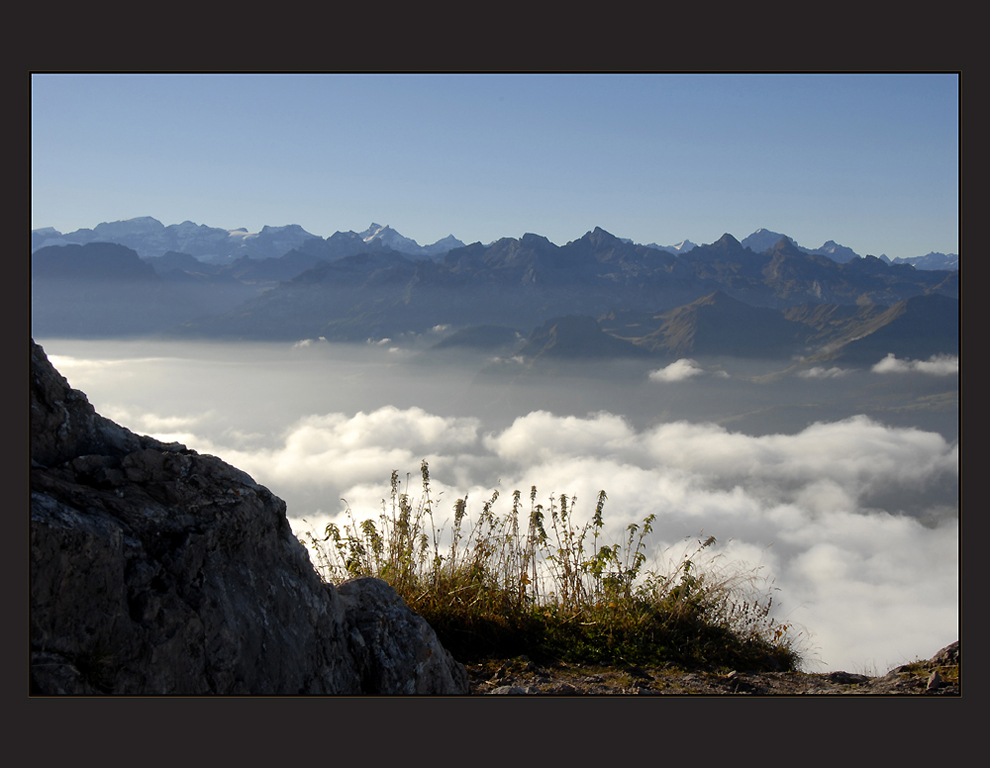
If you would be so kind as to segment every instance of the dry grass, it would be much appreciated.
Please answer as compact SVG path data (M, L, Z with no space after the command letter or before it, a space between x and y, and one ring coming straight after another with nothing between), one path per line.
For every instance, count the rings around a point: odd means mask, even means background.
M466 498L454 503L452 528L446 534L434 521L436 503L431 494L428 463L421 464L422 492L415 502L399 489L398 472L392 472L389 499L383 501L379 519L356 522L348 509L348 522L343 529L332 523L326 526L322 540L310 533L302 539L313 551L320 574L331 583L365 575L384 579L433 626L444 646L463 662L528 654L531 658L589 663L670 664L691 667L773 670L795 670L800 660L793 628L770 617L773 590L757 570L739 571L701 554L716 543L714 536L698 542L696 551L665 571L646 569L645 539L652 531L654 515L628 527L626 541L608 544L601 541L606 493L600 492L593 517L585 526L574 523L572 498L551 496L547 506L537 503L537 488L531 488L527 510L520 491L513 492L511 510L500 516L494 510L500 493L493 492L476 520L469 519Z

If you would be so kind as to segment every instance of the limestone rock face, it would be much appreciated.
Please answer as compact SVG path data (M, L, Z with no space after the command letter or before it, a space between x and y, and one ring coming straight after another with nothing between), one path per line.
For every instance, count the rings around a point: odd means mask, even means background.
M31 398L31 438L30 627L32 692L42 694L253 694L468 693L467 671L441 647L431 628L384 583L348 588L355 610L350 616L347 598L320 579L287 520L284 502L243 472L211 456L135 434L96 414L85 395L71 388L32 341Z

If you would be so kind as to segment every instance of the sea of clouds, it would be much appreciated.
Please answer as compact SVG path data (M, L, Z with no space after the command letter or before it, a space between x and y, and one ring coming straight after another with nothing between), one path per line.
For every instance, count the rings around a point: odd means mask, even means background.
M472 513L498 488L502 513L510 508L512 491L537 488L540 502L561 494L576 499L575 520L590 520L599 491L607 491L605 541L625 540L628 526L655 514L647 565L664 569L695 549L699 538L714 535L719 543L710 551L724 563L757 570L774 591L775 617L803 629L809 669L884 672L892 666L930 655L958 637L958 443L938 432L855 413L782 432L751 434L724 424L667 414L653 421L623 416L620 406L577 413L541 406L499 420L472 414L459 393L471 390L472 375L395 368L383 348L372 361L340 351L301 360L315 345L281 349L189 352L187 348L114 347L112 352L80 342L54 342L49 355L73 386L86 392L98 411L133 430L213 454L246 471L286 501L294 529L321 531L329 521L342 522L347 508L358 519L379 515L392 470L399 470L405 491L417 495L421 461L429 462L434 498L440 497L438 525L452 517L453 501L466 496ZM721 367L684 359L641 375L644 388L689 388L705 378L728 387L730 375ZM929 377L956 375L959 360L903 361L889 358L857 375L878 380L892 373ZM826 373L789 379L825 387L840 374Z

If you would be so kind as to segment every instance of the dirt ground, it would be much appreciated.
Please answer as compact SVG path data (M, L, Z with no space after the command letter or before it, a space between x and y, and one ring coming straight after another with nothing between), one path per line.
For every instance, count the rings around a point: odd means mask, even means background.
M769 673L692 671L672 668L646 668L635 666L580 666L561 663L539 664L525 657L467 665L471 684L470 693L476 695L558 695L562 696L601 695L953 695L960 696L959 645L955 643L928 660L898 667L883 676L873 677L841 671L817 674L782 672Z

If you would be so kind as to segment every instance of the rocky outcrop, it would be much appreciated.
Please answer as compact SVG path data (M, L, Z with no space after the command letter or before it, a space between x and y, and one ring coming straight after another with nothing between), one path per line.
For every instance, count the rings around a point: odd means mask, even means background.
M33 341L31 349L31 476L30 593L31 692L38 694L341 694L468 693L467 671L441 646L431 628L383 582L365 578L335 588L322 582L288 524L284 502L243 472L212 456L136 434L98 415L83 393L72 389Z

